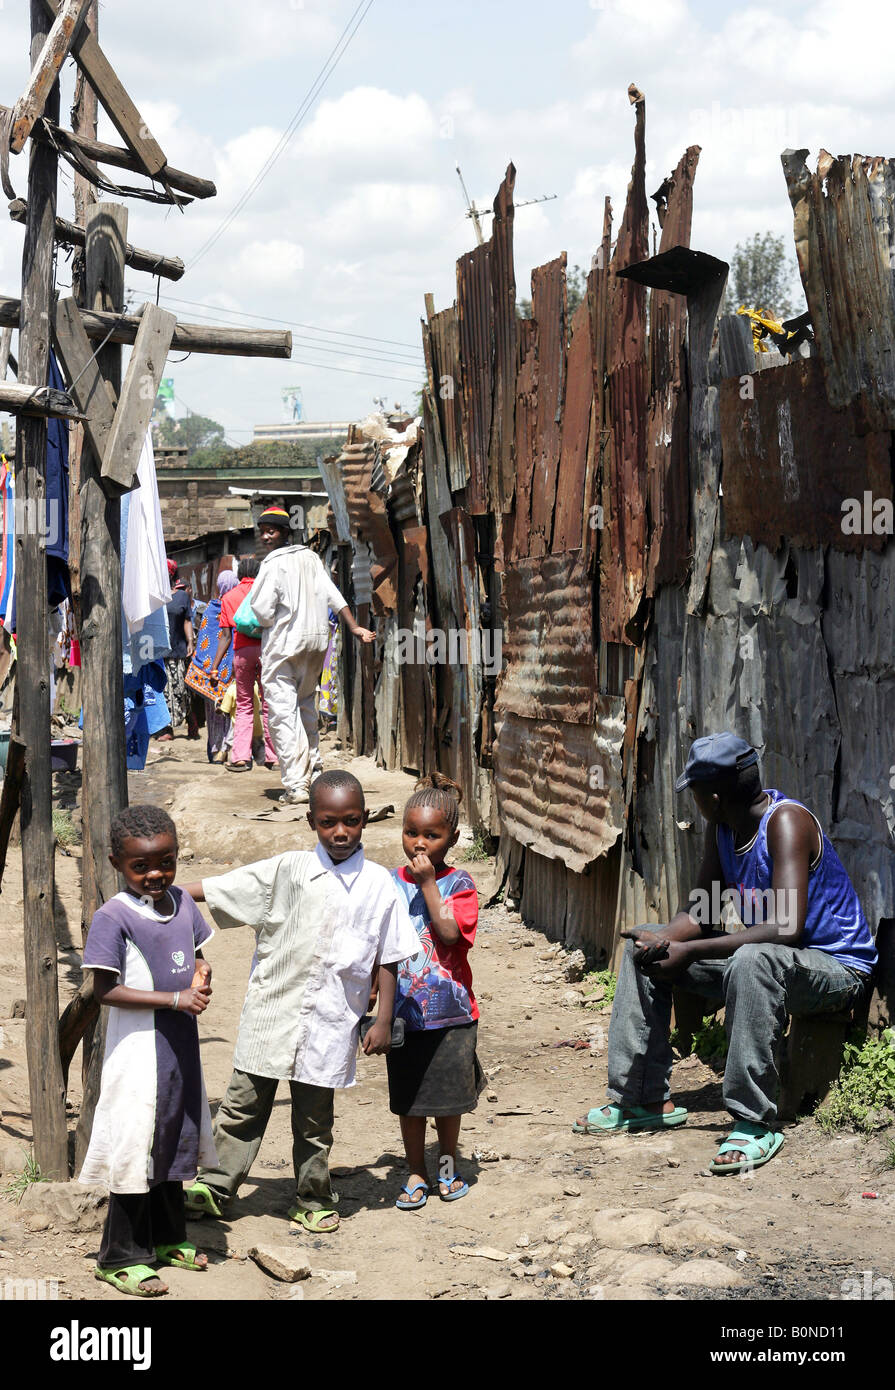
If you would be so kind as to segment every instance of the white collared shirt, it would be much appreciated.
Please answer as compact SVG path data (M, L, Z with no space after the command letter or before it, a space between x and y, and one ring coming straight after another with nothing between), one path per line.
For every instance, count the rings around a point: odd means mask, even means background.
M374 968L409 958L418 951L418 939L403 900L386 868L366 861L362 847L344 863L334 864L319 844L314 851L288 852L203 881L203 888L212 917L221 928L252 925L257 935L256 958L243 1009L234 1059L235 1068L251 1074L327 1087L349 1087L355 1083L357 1027L366 1010Z

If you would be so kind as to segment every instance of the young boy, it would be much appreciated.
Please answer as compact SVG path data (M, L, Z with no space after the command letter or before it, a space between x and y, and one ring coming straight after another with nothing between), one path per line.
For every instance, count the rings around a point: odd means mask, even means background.
M675 790L690 788L708 827L696 893L667 926L643 926L623 934L631 939L621 965L609 1030L609 1105L592 1110L572 1127L577 1132L672 1128L687 1121L687 1111L670 1100L671 1053L669 1031L673 983L725 1006L725 1024L729 1043L723 1090L724 1103L736 1123L709 1168L720 1176L764 1165L781 1148L785 1138L775 1127L777 1076L775 1047L787 1014L807 1015L851 1009L861 1001L877 959L873 938L846 870L812 812L780 791L763 788L755 748L727 732L696 739ZM729 899L735 894L743 930L718 931L722 889Z
M251 925L257 933L257 950L239 1028L232 1077L214 1122L217 1167L200 1169L199 1180L187 1191L187 1210L217 1217L247 1176L261 1145L280 1080L289 1080L292 1097L293 1159L297 1193L289 1217L316 1234L334 1231L339 1223L328 1163L332 1142L334 1088L354 1086L359 1022L366 1010L375 972L380 966L378 1018L362 1044L367 1055L389 1051L398 962L416 954L419 939L387 869L366 861L360 841L368 817L360 782L346 771L323 773L312 786L308 821L320 841L314 851L291 851L185 887L194 900L207 902L215 922L223 928Z

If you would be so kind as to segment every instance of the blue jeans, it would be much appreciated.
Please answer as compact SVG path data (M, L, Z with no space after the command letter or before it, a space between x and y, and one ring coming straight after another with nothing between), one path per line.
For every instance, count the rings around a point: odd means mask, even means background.
M673 984L724 1006L728 1046L723 1089L724 1105L735 1117L769 1125L776 1119L777 1069L775 1049L789 1013L801 1016L850 1010L862 999L865 981L824 950L769 944L747 944L726 959L696 961L671 982L652 981L633 961L633 942L628 940L619 974L610 1023L608 1053L609 1081L608 1094L612 1102L623 1106L646 1105L669 1100L672 1057L669 1039ZM654 924L636 928L641 933L664 931Z

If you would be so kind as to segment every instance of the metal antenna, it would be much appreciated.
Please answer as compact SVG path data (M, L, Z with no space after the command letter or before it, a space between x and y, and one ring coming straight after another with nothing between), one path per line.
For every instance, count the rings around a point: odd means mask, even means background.
M493 215L493 210L489 209L481 210L477 209L473 200L469 197L459 164L456 167L467 206L466 216L473 221L478 245L482 245L484 241L481 223L483 217ZM516 209L556 199L558 195L546 195L514 204Z

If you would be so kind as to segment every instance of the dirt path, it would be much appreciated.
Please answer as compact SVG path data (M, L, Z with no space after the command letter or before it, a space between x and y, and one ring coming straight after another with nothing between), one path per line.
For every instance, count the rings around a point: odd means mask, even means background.
M190 1233L211 1255L208 1275L169 1271L176 1299L675 1298L842 1298L855 1273L893 1280L892 1232L895 1174L882 1168L883 1141L823 1136L811 1121L788 1127L782 1155L748 1179L712 1177L705 1171L726 1128L716 1076L694 1058L676 1065L676 1096L692 1112L688 1126L672 1135L577 1137L570 1133L571 1120L605 1095L607 1016L582 1007L583 987L563 980L563 955L501 905L484 911L472 963L481 1010L480 1052L492 1086L462 1130L463 1171L472 1185L468 1199L448 1204L434 1199L419 1213L399 1213L392 1204L404 1177L398 1128L388 1111L384 1061L360 1058L357 1087L337 1095L336 1142L332 1159L344 1220L338 1234L316 1238L290 1227L285 1215L292 1189L288 1092L283 1085L259 1160L226 1223L195 1222ZM233 777L205 763L200 749L179 738L131 780L131 799L171 803L184 851L179 878L206 877L238 862L314 843L303 821L275 825L234 815L264 807L276 780L263 772ZM0 904L0 1015L4 1037L0 1059L0 1167L19 1171L30 1136L23 1021L9 1019L14 999L23 997L20 859L12 852ZM91 1277L99 1237L0 1200L0 1278L56 1278L63 1298L119 1299ZM249 930L218 933L207 951L215 970L214 1003L200 1024L207 1088L214 1106L225 1088L254 942ZM370 826L364 840L369 857L391 867L401 861L400 809L413 781L329 750L326 765L348 765L362 777L372 809L393 804L399 813ZM65 995L78 985L77 954L64 948L78 932L77 861L58 857L60 968ZM263 1274L246 1252L262 1242L288 1246L304 1255L314 1274L294 1289ZM483 899L491 884L491 864L469 862ZM79 1097L76 1078L70 1095L75 1116ZM588 1044L578 1049L558 1045L578 1039Z

